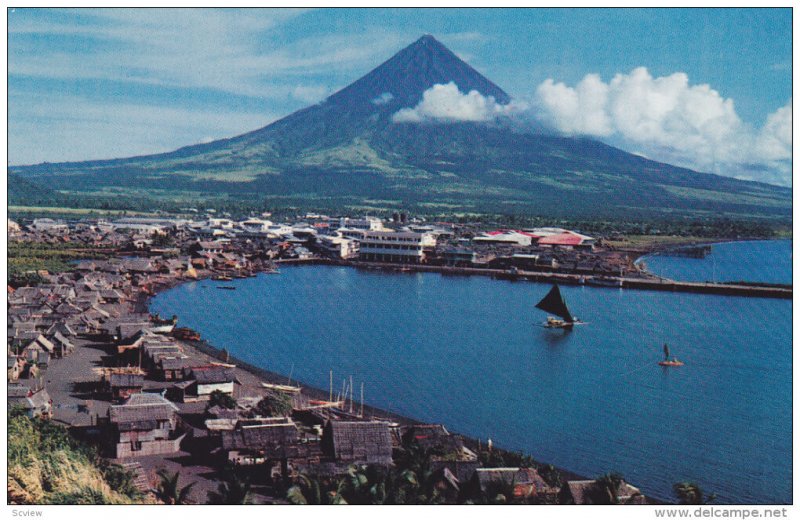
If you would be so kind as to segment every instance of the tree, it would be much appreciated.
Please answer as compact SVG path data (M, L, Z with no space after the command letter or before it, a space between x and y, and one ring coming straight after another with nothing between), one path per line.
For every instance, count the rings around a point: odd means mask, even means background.
M218 406L227 409L235 409L237 405L237 401L230 394L223 392L219 390L213 390L209 397L209 401L206 407L206 411L214 406Z
M698 484L691 482L680 482L673 485L673 490L680 503L678 504L687 505L704 505L716 499L716 495L712 492L708 497L704 497L704 493Z
M180 473L176 472L171 474L165 469L161 469L157 473L159 481L155 491L156 497L166 504L170 505L187 504L189 494L192 488L197 482L193 482L180 488L179 484Z
M408 503L409 492L417 483L411 472L397 469L387 469L377 465L358 466L352 465L348 469L347 473L341 480L337 490L338 494L349 504L376 505ZM417 499L411 503L420 503Z
M219 484L217 492L210 492L208 495L208 504L214 504L235 505L248 504L249 502L251 485L248 479L241 478L232 470L223 475L223 481Z
M296 479L294 485L290 487L287 491L286 497L289 502L296 505L327 505L348 504L341 496L341 487L344 481L340 481L338 488L327 481L322 482L318 479L301 473Z
M623 480L621 475L612 472L602 475L595 480L595 484L591 494L591 499L594 504L619 504L619 493Z
M541 464L537 469L538 473L549 486L556 488L560 488L563 484L561 475L558 469L550 464Z
M293 407L291 399L289 396L283 393L267 393L257 404L255 408L255 412L263 416L272 417L287 416L291 414Z
M423 504L436 504L441 503L445 500L440 491L439 486L443 480L442 473L434 471L431 460L434 455L441 455L441 451L423 448L414 439L404 442L396 460L396 466L398 471L397 480L403 487L404 498L408 503Z

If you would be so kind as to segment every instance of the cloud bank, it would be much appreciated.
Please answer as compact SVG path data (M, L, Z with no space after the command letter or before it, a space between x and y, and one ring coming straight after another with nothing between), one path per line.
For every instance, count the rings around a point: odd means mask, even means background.
M733 100L722 96L707 84L691 85L688 76L681 72L655 78L642 66L626 74L616 74L608 84L595 74L588 74L574 88L548 78L536 88L533 104L535 116L559 132L569 135L582 135L601 138L629 150L634 149L651 158L718 174L787 185L791 185L791 99L786 105L770 115L759 130L743 123L736 113Z
M617 74L607 83L598 74L588 74L573 87L548 78L535 89L529 102L513 102L504 106L474 90L463 94L454 83L438 84L425 91L417 106L400 110L392 116L395 123L424 123L493 122L503 118L516 126L545 127L564 135L592 137L655 160L716 174L791 186L792 130L791 100L783 107L768 116L763 126L757 129L744 123L736 112L733 99L725 98L707 84L691 85L687 74L681 72L654 78L645 67L639 67L626 74Z

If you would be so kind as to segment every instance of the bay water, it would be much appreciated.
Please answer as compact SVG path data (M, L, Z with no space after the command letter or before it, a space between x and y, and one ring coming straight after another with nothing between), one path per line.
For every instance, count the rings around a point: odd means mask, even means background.
M648 270L660 276L676 280L692 282L737 282L741 281L780 284L792 284L792 240L766 240L764 241L746 241L711 244L711 253L703 258L694 258L657 254L644 256L641 260L645 262Z
M671 501L673 483L689 480L718 495L718 503L792 503L792 354L791 301L784 300L587 287L561 287L572 312L588 323L568 333L540 327L546 315L533 307L551 288L546 284L494 280L483 276L459 277L428 273L389 273L328 266L281 267L281 273L223 283L237 290L218 290L216 281L190 282L155 296L150 311L179 316L179 325L193 328L212 344L244 360L275 372L294 375L292 380L327 390L330 370L334 370L334 393L352 375L357 399L363 381L366 403L427 422L444 424L451 430L496 444L590 477L615 470L648 495ZM658 367L664 342L686 366L676 368Z

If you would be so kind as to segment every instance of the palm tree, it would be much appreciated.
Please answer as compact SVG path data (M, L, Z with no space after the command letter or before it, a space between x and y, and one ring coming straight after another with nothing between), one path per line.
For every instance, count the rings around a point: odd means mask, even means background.
M562 478L560 473L558 469L551 464L547 464L545 465L540 465L537 469L538 473L544 480L548 485L559 489L562 485Z
M704 505L716 499L716 495L712 492L708 497L704 497L704 493L700 486L692 482L680 482L673 485L673 490L679 501L679 504L686 505Z
M598 504L620 504L619 494L620 489L623 480L622 476L616 473L608 473L601 476L595 480L594 492L592 498L593 503Z
M156 473L159 477L159 482L156 488L156 495L163 503L173 505L188 503L188 496L192 488L197 482L193 482L183 487L179 487L179 481L180 473L178 472L171 474L165 469L161 469Z
M417 504L435 504L442 503L444 499L440 491L439 486L443 479L440 473L434 471L432 463L432 456L437 454L436 450L427 449L420 446L418 442L414 441L404 443L396 462L398 474L397 481L407 488L405 499Z
M343 480L339 482L338 487L334 490L329 483L321 482L316 478L301 473L297 478L295 484L287 490L286 497L290 503L298 505L328 505L345 504L347 503L341 495L343 488Z
M214 504L237 505L244 504L248 504L251 486L249 480L240 478L235 472L231 471L223 477L223 481L219 484L217 492L210 492L208 495L208 504Z

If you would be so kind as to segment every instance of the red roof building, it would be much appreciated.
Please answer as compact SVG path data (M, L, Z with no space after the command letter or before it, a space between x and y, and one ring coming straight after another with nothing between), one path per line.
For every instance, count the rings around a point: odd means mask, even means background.
M544 237L538 240L538 245L551 246L564 246L571 247L585 245L583 244L590 245L594 243L594 239L590 237L570 231L565 231L565 232Z

